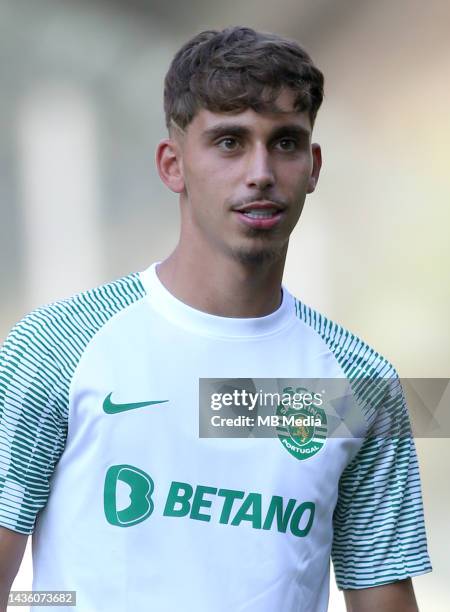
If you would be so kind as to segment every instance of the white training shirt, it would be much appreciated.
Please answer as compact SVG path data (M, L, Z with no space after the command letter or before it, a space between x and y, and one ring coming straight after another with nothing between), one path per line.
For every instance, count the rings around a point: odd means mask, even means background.
M334 564L339 589L356 589L385 584L430 571L416 453L412 436L395 436L410 427L400 382L392 366L364 342L293 297L284 286L281 306L272 315L256 318L224 318L195 310L172 296L159 281L154 263L146 270L34 310L13 327L0 352L0 525L33 536L34 590L76 591L78 612L142 612L326 612L328 604L330 556ZM279 435L269 438L199 438L199 379L216 379L344 379L351 387L356 402L349 408L357 435L331 436L324 433L316 446L298 444ZM362 384L367 377L385 381L381 386ZM328 406L330 424L337 414ZM75 609L55 605L54 611ZM389 430L393 435L369 435ZM44 612L47 608L36 606L31 610Z

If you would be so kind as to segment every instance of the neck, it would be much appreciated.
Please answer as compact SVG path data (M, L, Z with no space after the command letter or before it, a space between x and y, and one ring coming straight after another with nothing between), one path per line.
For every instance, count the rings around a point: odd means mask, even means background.
M281 284L287 250L287 246L278 259L261 264L245 264L230 256L208 254L208 256L196 252L195 246L185 250L180 242L170 256L157 266L157 275L168 291L177 298L193 308L218 316L239 318L265 316L277 310L281 302Z

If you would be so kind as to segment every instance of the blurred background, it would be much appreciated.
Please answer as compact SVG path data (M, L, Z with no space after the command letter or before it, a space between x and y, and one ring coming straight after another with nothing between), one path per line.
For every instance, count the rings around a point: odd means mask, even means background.
M165 136L162 100L163 77L177 48L200 30L240 24L294 38L305 46L326 77L326 95L316 123L314 140L322 144L324 164L317 191L308 198L302 217L291 241L284 282L296 296L356 333L392 361L402 377L449 377L450 367L449 199L450 75L450 4L445 0L338 0L281 0L271 3L257 1L175 0L0 0L0 132L0 282L0 338L2 342L12 325L34 307L117 278L164 258L176 244L178 229L178 199L162 185L155 169L154 154L157 141ZM448 612L450 599L449 443L448 439L417 439L430 553L434 571L413 581L421 612ZM13 588L31 588L31 564L29 550ZM346 609L332 577L331 612Z

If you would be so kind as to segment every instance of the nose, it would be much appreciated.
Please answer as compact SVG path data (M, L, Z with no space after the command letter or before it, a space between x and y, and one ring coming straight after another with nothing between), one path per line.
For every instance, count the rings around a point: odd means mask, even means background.
M264 145L255 147L249 159L247 170L247 175L246 179L247 187L260 190L268 189L274 185L275 179L272 167L269 153Z

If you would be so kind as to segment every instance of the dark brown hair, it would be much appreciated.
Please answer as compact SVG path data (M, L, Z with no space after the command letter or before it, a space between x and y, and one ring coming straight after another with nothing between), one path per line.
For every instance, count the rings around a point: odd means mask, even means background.
M247 27L227 27L223 31L211 30L203 31L184 44L175 55L165 78L164 89L164 106L167 128L173 123L184 130L201 108L216 112L239 112L249 108L259 112L275 110L274 103L282 87L288 87L296 93L295 107L299 112L307 111L313 124L323 98L324 75L313 63L306 51L296 42L271 33L261 33Z

